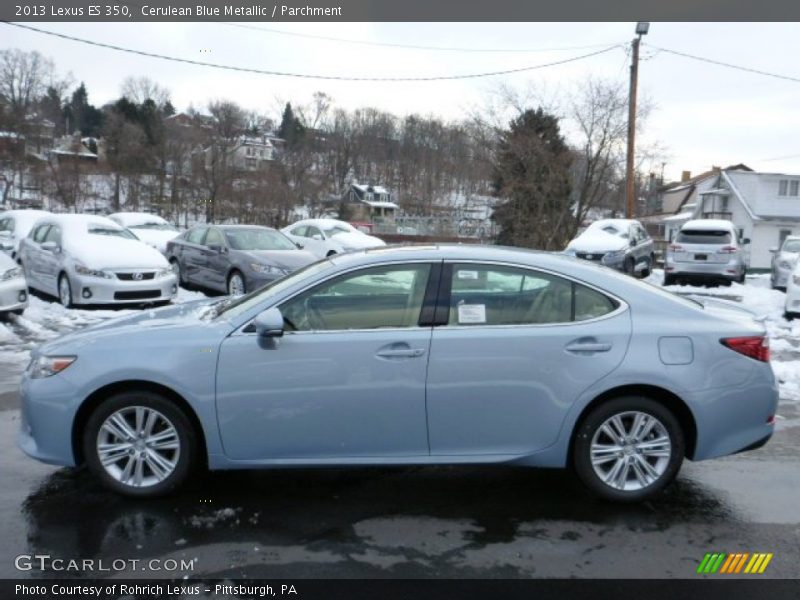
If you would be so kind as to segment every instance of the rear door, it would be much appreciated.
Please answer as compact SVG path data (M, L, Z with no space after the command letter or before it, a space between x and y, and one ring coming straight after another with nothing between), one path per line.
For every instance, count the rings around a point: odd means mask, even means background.
M223 233L217 227L210 227L207 232L203 243L203 247L201 251L203 256L203 263L201 267L201 277L203 286L222 291L227 291L227 276L229 265L229 257L227 244Z
M35 288L48 293L53 291L47 288L42 275L43 266L41 255L45 252L39 247L44 240L51 225L48 223L44 223L37 226L33 229L23 245L21 258L24 268L28 285Z
M203 253L203 240L208 229L207 227L196 227L188 231L184 239L184 243L180 245L180 263L186 280L197 285L203 285L202 278L202 270L205 265L205 257Z
M573 402L588 387L615 369L626 353L631 331L628 307L598 290L553 274L522 267L476 263L446 264L443 275L444 302L437 306L438 325L433 331L428 371L427 404L431 455L482 455L491 454L524 455L540 450L555 442L562 423Z
M58 276L61 270L61 265L64 254L62 235L61 228L56 224L52 224L48 230L42 242L52 242L56 244L56 251L45 251L40 248L39 255L39 263L41 280L46 289L53 290L57 293L58 289Z

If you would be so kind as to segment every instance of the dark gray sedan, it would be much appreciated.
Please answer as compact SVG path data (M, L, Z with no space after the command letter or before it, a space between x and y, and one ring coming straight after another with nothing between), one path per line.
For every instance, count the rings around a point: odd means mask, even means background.
M258 288L317 260L314 255L301 249L281 232L267 227L247 225L206 226L192 228L167 243L166 255L181 284L187 284L235 295L240 295Z

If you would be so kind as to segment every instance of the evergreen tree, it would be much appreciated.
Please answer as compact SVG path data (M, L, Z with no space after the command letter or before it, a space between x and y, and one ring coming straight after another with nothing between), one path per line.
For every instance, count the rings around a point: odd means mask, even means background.
M292 109L291 104L287 102L282 117L281 123L278 132L278 136L286 141L287 148L292 148L297 146L302 140L305 134L305 128Z
M570 197L571 188L570 177L571 153L559 129L558 118L545 112L540 108L536 110L527 110L511 122L507 131L502 132L495 161L493 186L495 193L505 200L495 211L492 218L500 225L500 231L497 242L502 244L550 250L562 249L568 238L572 207Z

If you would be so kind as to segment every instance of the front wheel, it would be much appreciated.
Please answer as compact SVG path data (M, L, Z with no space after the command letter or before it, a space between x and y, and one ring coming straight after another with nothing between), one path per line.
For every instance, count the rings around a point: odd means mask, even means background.
M59 277L58 284L59 302L66 308L70 308L73 304L71 287L68 276L63 272Z
M108 487L123 494L140 497L158 496L172 491L185 481L196 458L197 442L194 431L186 415L173 402L159 394L147 391L119 393L102 402L90 417L84 430L83 441L84 456L90 469Z
M232 296L240 296L246 293L246 287L244 279L242 275L239 271L233 271L228 278L228 294Z
M673 414L661 404L647 397L631 396L614 399L604 403L592 410L581 424L573 442L573 456L576 473L583 483L593 492L604 499L623 502L636 502L651 498L665 488L677 475L685 454L684 436L679 423Z

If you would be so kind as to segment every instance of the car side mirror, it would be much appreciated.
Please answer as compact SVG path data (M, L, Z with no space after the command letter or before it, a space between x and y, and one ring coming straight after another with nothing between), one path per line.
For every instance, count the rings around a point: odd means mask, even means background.
M216 244L212 244L208 246L208 249L219 254L225 253L227 249L226 247L221 245Z
M53 241L46 241L41 244L41 248L42 250L55 253L59 253L59 247L57 243Z
M629 245L634 248L637 244L637 240L635 238L631 238L629 241Z
M258 336L262 338L267 338L282 337L284 333L284 321L281 311L276 307L274 307L263 311L256 316L253 322Z
M304 249L304 245L298 242L295 243L295 244L298 249Z
M776 253L778 252L778 248L777 247L773 247L769 249L770 254L771 253ZM749 243L749 240L745 241L743 239L743 243Z
M311 237L311 239L319 241L323 241L323 237L319 234L313 234Z

